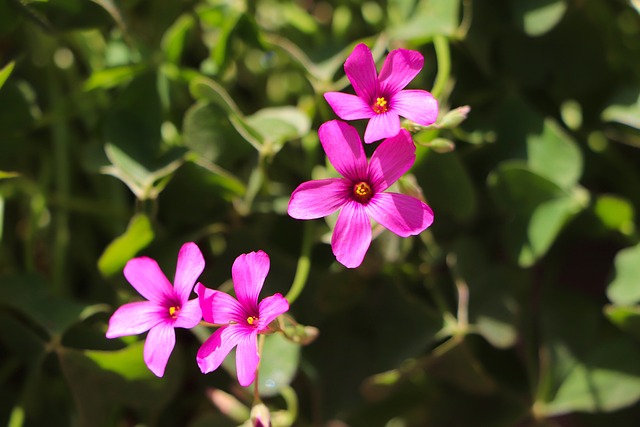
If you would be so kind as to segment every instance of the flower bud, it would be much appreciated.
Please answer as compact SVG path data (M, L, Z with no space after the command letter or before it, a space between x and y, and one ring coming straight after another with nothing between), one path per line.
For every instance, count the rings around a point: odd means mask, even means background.
M250 417L252 427L271 427L271 419L269 409L261 402L252 407Z

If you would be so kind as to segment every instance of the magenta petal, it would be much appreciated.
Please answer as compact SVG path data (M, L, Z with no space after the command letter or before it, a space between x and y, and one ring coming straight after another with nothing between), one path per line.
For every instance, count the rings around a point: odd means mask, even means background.
M280 315L289 310L289 304L286 298L284 298L281 294L277 293L262 300L259 305L259 321L257 329L260 332L266 329L270 323Z
M171 324L166 321L157 325L150 330L147 336L144 347L144 360L147 366L156 376L161 377L163 376L170 355L175 345L175 332Z
M334 212L347 202L350 192L350 188L347 181L341 178L331 178L329 179L309 181L301 184L292 193L288 208L288 214L295 219L315 219L327 216Z
M363 206L359 202L352 201L343 207L338 217L332 237L331 242L332 250L338 261L348 268L355 268L360 265L370 245L371 239L371 226L370 221Z
M384 138L388 138L397 135L400 130L400 123L398 114L394 110L389 110L388 112L376 115L371 118L365 130L364 141L368 144Z
M369 118L375 114L371 106L367 101L360 97L355 95L338 92L328 92L324 94L325 99L337 116L344 120L356 120Z
M243 386L249 386L255 380L256 370L258 366L260 358L258 353L257 344L257 331L255 330L250 334L245 334L240 338L236 352L236 365L238 381Z
M192 242L188 242L183 245L179 251L174 283L174 288L179 297L182 302L187 301L198 278L204 269L205 263L202 253L196 244Z
M403 90L396 94L392 99L390 107L401 116L423 126L427 126L432 124L436 121L438 114L438 102L429 92L421 90Z
M177 318L174 323L174 327L178 327L183 328L190 329L196 326L202 319L202 313L201 308L199 303L199 299L192 299L182 304L179 314Z
M114 312L109 321L109 325L106 334L106 338L115 338L125 336L140 334L147 331L164 320L163 312L164 308L152 302L146 301L127 303L120 307Z
M432 224L434 219L433 212L430 207L423 202L413 197L407 195L394 193L377 193L371 200L367 206L367 212L375 221L396 234L402 237L406 237L419 234Z
M356 46L345 62L344 67L345 72L353 87L357 95L367 101L373 100L376 95L378 88L378 83L377 72L374 60L370 50L366 45L361 43Z
M390 52L385 61L379 75L379 80L382 93L392 95L403 89L409 82L415 78L422 68L424 64L424 59L421 53L417 51L402 49L398 49Z
M244 329L238 325L225 326L218 329L202 344L197 353L196 360L201 372L205 374L213 371L219 367L229 353L238 343L246 333Z
M204 287L201 283L196 286L196 291L203 318L206 322L221 325L227 324L230 322L237 322L245 321L247 315L244 309L236 299L226 293Z
M146 299L157 303L161 303L174 295L173 287L159 267L156 261L147 257L140 257L129 260L124 269L124 275L131 285Z
M415 161L415 146L408 131L402 128L396 136L387 139L380 144L373 154L370 161L368 174L369 180L376 194L385 190L395 182L406 172L411 168Z
M354 127L344 122L336 120L332 120L321 125L318 132L319 139L330 162L341 175L351 180L355 180L362 179L365 175L368 163L358 132Z
M232 277L237 299L244 309L250 314L256 313L258 309L258 297L270 268L270 261L268 255L262 251L258 251L240 255L237 257L232 266Z

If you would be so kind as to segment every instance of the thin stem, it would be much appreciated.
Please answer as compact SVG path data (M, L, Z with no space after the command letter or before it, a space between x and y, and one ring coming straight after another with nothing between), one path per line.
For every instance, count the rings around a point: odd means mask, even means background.
M58 119L54 121L52 128L53 152L53 158L55 173L55 185L58 199L66 202L70 198L69 131L65 115L63 100L59 81L53 73L49 72L53 113ZM65 270L69 237L69 217L67 208L60 205L56 211L54 223L55 231L53 254L53 273L52 282L58 294L65 294Z
M449 79L451 70L451 62L449 45L448 40L445 36L439 35L435 35L433 39L434 46L437 59L438 69L433 88L431 93L435 98L439 98L442 94Z
M306 285L310 270L311 263L310 254L312 245L313 223L310 221L305 221L303 228L303 235L301 253L298 260L296 272L291 288L285 297L290 305L296 300Z
M258 363L258 367L256 369L256 373L254 383L254 405L260 402L259 387L259 375L260 367ZM258 353L261 357L262 353L263 347L265 340L265 335L260 334L258 338Z

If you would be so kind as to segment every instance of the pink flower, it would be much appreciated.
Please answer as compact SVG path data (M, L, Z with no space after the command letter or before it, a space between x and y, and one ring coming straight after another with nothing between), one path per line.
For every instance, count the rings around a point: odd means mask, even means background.
M115 338L123 336L140 334L149 330L144 347L144 360L149 369L159 377L163 376L169 357L175 345L175 327L192 328L200 322L202 315L197 299L188 300L195 283L205 267L204 258L196 244L190 242L183 245L179 252L173 287L160 269L156 261L147 257L134 258L127 263L124 269L124 275L132 286L149 301L132 302L119 307L110 318L106 338Z
M221 325L202 345L197 354L197 362L202 372L206 374L213 371L219 367L232 348L236 347L236 364L238 381L243 386L249 386L254 380L260 357L257 346L257 335L269 331L269 325L276 317L289 310L289 303L281 294L277 293L258 302L258 297L270 267L269 255L262 251L239 255L232 267L232 277L237 300L228 294L207 288L200 284L196 289L205 322Z
M415 147L408 131L403 129L397 135L382 142L375 151L368 164L357 130L346 123L334 120L323 124L319 130L319 138L330 161L343 178L333 178L303 182L292 194L288 208L289 216L298 219L318 219L340 210L331 241L332 250L338 261L350 269L360 265L371 242L371 226L369 217L401 237L419 234L433 223L433 213L430 207L418 199L402 194L384 192L412 166L415 160Z
M344 66L345 72L357 95L346 94L339 92L329 92L324 94L325 99L340 118L346 120L370 119L365 131L364 138L365 143L371 143L378 140L395 136L400 130L400 115L422 126L427 126L435 122L438 115L438 102L429 92L422 90L402 90L422 69L424 62L423 56L417 51L401 49L391 51L385 61L379 75L376 74L376 67L370 49L364 44L358 44L347 59Z

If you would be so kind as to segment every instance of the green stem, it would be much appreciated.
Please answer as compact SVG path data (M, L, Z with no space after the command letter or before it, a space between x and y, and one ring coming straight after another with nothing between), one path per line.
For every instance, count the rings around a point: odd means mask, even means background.
M54 73L50 73L50 81L53 115L58 119L54 121L52 128L53 152L53 158L55 173L55 186L58 199L66 202L70 198L69 131L65 115L64 103L59 82ZM55 231L53 254L53 269L52 278L53 286L60 295L66 293L65 284L65 270L69 237L69 216L66 206L59 206L56 212L54 223Z
M290 305L296 300L306 285L310 269L311 263L310 254L312 245L313 223L310 221L305 221L303 228L303 234L301 254L298 260L296 272L291 288L285 297L288 301Z
M449 79L451 70L451 62L449 45L448 40L445 36L439 35L435 35L433 41L437 59L438 69L433 88L431 94L437 99L441 96Z

